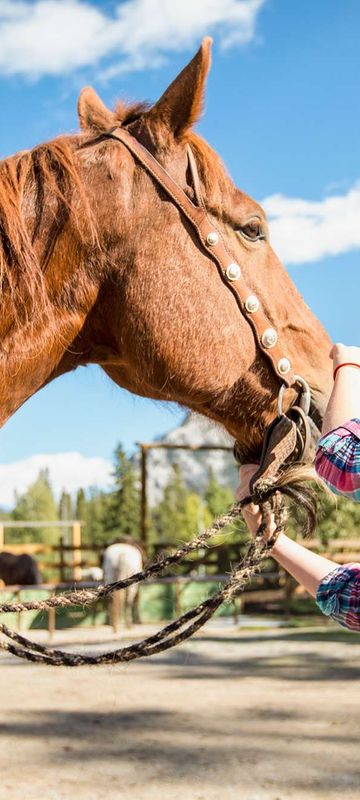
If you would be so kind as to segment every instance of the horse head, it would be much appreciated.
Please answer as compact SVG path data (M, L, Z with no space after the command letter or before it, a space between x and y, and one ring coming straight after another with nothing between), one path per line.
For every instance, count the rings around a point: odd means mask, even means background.
M233 184L216 152L192 129L202 110L206 79L210 64L210 40L205 39L199 51L152 107L119 103L113 112L107 109L92 89L84 89L79 100L80 135L64 137L2 162L0 166L0 187L9 200L0 200L1 262L5 303L0 322L1 357L4 375L1 385L0 405L3 422L30 395L61 373L91 362L100 364L113 381L137 395L180 403L222 424L239 443L245 457L255 459L259 454L265 428L274 416L281 381L255 337L253 327L222 280L208 251L200 245L188 218L126 146L110 134L116 129L125 130L146 148L196 206L200 193L208 219L241 270L244 280L266 316L281 345L282 355L312 388L312 418L319 428L329 392L331 380L329 337L305 303L271 247L266 216L260 205ZM285 406L292 404L297 391L291 387L286 391ZM189 145L196 166L198 186L189 164Z

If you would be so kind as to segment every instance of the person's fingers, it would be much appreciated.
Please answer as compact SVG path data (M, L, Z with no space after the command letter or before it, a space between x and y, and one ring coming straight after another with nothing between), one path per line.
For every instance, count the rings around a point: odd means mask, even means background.
M265 512L264 516L265 528L264 535L265 539L269 538L274 532L276 528L275 520L273 510L269 509Z
M277 490L275 493L274 498L274 504L275 510L279 510L281 508L282 502L282 496L280 492L280 491Z
M236 497L239 501L246 497L249 493L249 486L251 479L257 470L259 465L252 463L241 465L239 472L239 478L240 482L235 494Z
M247 479L254 474L257 470L259 466L258 464L252 463L246 463L248 464L241 465L239 469L239 475L241 482L245 479Z
M351 362L356 364L360 364L360 348L357 346L349 346L339 342L334 344L331 350L330 354L333 360L333 365L335 369L341 363Z
M245 513L249 514L252 516L256 516L260 514L260 510L258 505L253 504L255 503L250 503L245 506L244 505L243 511L245 511Z
M259 527L261 523L262 517L258 507L253 505L254 504L249 504L242 509L242 515L247 526L252 536L256 536ZM252 506L255 509L258 511L254 512L248 511L248 508Z

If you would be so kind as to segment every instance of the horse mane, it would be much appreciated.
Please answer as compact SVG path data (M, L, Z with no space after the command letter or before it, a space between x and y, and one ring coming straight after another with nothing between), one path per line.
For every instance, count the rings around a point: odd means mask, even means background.
M85 221L91 227L87 199L74 161L75 137L63 136L28 151L23 151L0 162L0 291L7 299L15 328L22 328L30 322L34 324L41 318L51 322L53 311L46 281L45 267L50 255L53 244L70 216L78 228ZM40 252L39 237L45 217L50 223L45 243Z

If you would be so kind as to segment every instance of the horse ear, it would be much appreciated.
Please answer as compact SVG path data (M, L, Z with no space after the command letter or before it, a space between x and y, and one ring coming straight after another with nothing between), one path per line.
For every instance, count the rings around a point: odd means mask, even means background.
M114 115L103 103L92 87L86 87L81 92L78 101L78 113L81 129L85 131L92 130L99 132L107 130L114 125Z
M148 119L161 123L173 133L176 138L180 138L199 118L202 112L206 79L211 63L211 50L212 40L209 36L202 40L201 47L193 58L170 85L148 114Z

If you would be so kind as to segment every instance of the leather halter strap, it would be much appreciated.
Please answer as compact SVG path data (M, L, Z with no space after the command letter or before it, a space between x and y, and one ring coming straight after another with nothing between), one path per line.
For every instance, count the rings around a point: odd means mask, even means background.
M278 342L266 346L266 332L276 333L261 307L260 302L258 308L251 309L251 303L247 309L246 301L253 296L244 279L241 272L241 266L236 263L226 247L221 235L208 217L206 209L202 201L200 183L195 159L189 146L189 165L192 173L195 195L198 205L194 204L182 189L162 166L144 146L124 128L116 128L104 134L101 138L112 138L124 144L137 160L161 187L172 200L175 205L190 222L195 230L202 248L215 263L222 280L235 297L239 309L252 328L256 342L260 350L270 362L277 377L288 387L293 386L296 381L292 367L284 374L279 366L287 357ZM228 277L234 274L234 266L237 277ZM233 270L229 269L232 265Z

